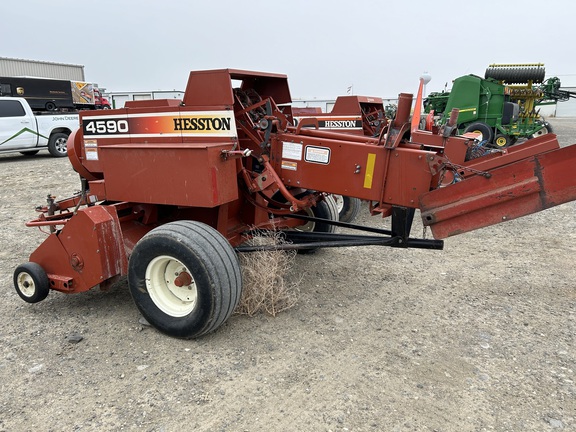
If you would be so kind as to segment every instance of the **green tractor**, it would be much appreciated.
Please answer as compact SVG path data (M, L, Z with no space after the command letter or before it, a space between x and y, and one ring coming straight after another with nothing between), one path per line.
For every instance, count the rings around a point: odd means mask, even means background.
M428 124L433 123L437 126L443 126L448 120L452 109L459 108L457 127L459 133L477 132L482 134L482 140L489 146L497 148L505 148L515 143L518 139L530 138L552 132L550 125L540 116L537 106L554 103L576 97L576 93L560 90L560 80L555 77L544 80L545 74L544 64L529 64L491 65L487 68L484 79L474 75L465 75L454 80L451 91L433 92L424 100L424 109L429 118Z

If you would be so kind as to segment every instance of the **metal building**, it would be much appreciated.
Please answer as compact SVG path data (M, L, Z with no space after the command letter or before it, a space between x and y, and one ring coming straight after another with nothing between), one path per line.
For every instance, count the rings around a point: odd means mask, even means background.
M85 81L84 69L84 65L79 65L20 59L14 58L0 57L0 76L18 76L39 77L59 79L79 81Z

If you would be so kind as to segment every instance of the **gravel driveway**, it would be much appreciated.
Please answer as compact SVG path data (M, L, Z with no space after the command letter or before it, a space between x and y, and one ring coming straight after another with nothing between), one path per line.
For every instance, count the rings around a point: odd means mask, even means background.
M43 152L36 156L0 155L0 314L4 323L0 329L0 431L100 431L105 430L184 431L576 431L576 268L576 232L575 203L566 204L534 215L448 239L443 251L410 250L370 247L323 250L314 255L298 256L288 282L299 283L301 293L297 306L274 317L262 315L254 317L234 316L214 334L192 341L169 338L139 323L139 316L123 280L107 292L96 290L74 296L52 292L44 302L31 305L20 300L12 286L12 273L46 236L24 225L49 193L64 199L80 187L67 159L56 159ZM551 119L562 145L576 143L576 119ZM359 222L381 226L387 222L363 214Z

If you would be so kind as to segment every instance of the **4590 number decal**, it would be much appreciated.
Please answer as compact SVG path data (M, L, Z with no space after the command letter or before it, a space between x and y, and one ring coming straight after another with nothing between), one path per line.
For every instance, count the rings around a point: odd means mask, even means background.
M83 129L84 135L102 135L119 134L128 133L129 131L128 121L125 119L110 119L108 120L88 120L83 122Z

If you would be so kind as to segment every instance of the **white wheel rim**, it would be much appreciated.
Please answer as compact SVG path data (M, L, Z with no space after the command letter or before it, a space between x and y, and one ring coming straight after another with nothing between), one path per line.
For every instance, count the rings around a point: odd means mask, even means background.
M28 297L32 297L36 290L35 282L31 275L25 272L23 272L18 275L17 281L18 287L22 294Z
M344 206L344 200L342 195L340 195L332 194L332 196L336 204L336 206L339 214L341 212Z
M298 227L294 227L294 230L304 232L313 232L315 227L315 222L313 221L308 221L306 224L297 226ZM307 216L314 217L314 212L309 208L308 208L304 210L307 214Z
M146 287L154 304L163 312L174 317L182 317L191 313L195 308L197 301L197 287L191 273L186 266L176 259L167 255L163 255L155 258L148 264L145 275ZM188 282L187 277L189 276L190 283L178 287L178 283L182 284L179 278L183 279L184 283Z

